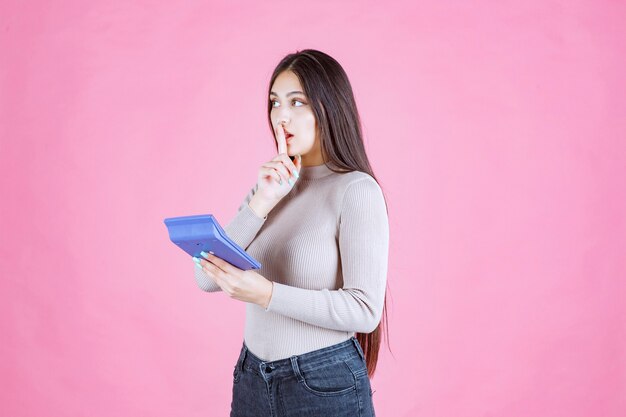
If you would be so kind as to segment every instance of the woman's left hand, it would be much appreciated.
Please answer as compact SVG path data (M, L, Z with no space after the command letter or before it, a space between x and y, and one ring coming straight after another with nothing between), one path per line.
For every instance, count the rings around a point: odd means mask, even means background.
M266 308L270 301L273 287L273 283L261 275L252 270L243 270L212 254L203 252L206 259L198 258L193 258L200 260L195 262L202 267L203 272L213 279L220 288L232 298L242 301L254 303Z

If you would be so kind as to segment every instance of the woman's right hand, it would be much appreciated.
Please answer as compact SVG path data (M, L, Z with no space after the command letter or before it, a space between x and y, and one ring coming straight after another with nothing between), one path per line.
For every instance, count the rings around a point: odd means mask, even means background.
M301 165L301 158L298 154L294 163L287 154L287 145L284 131L280 124L274 128L275 135L278 145L278 154L272 159L261 166L258 173L257 190L254 197L261 199L265 204L273 206L277 203L290 192L298 178Z

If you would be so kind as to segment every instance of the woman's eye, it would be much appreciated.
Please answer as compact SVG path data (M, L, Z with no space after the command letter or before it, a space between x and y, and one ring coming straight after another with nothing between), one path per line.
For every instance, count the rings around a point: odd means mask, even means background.
M295 103L297 102L301 104L301 105L295 107L301 107L305 105L306 103L297 99L295 99L291 101L293 102L291 103ZM279 102L275 101L277 100L270 100L271 106L274 107L278 107L274 105Z

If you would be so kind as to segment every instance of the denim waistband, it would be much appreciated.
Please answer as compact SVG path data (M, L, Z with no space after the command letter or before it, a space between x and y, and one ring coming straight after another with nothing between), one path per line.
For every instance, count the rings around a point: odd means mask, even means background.
M356 337L354 335L349 339L340 343L300 355L295 355L288 358L272 361L263 361L251 352L244 341L238 361L242 371L245 367L264 377L280 377L292 375L295 371L297 375L300 371L306 372L328 364L339 363L349 358L359 356L361 360L365 360L363 351Z

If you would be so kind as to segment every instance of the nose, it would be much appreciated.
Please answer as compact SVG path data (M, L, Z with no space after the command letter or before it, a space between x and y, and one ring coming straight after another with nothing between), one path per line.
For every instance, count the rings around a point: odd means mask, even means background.
M288 124L287 123L286 121L280 121L277 126L277 127L281 127L282 124L282 128L287 129Z
M277 116L276 123L277 126L281 124L287 125L289 123L290 117L290 116L287 109L280 109Z

